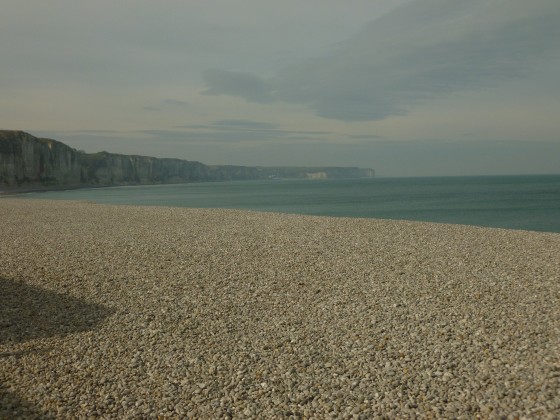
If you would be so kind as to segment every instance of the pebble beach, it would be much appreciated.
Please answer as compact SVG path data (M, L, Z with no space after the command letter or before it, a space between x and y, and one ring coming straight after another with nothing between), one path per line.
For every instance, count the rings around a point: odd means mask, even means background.
M417 222L321 217L218 209L112 206L81 202L34 200L0 197L0 418L426 418L560 418L560 233L543 233Z

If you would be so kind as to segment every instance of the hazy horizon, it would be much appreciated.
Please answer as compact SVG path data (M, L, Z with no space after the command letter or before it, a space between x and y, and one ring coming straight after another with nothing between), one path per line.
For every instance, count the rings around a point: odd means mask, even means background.
M354 166L374 168L379 177L560 174L560 86L557 81L560 70L560 5L557 0L392 0L339 2L332 0L286 1L282 3L252 0L196 2L173 0L158 4L149 1L76 3L68 0L50 2L6 0L0 20L0 88L0 128L24 130L36 136L53 138L81 150L180 158L211 164L262 166Z

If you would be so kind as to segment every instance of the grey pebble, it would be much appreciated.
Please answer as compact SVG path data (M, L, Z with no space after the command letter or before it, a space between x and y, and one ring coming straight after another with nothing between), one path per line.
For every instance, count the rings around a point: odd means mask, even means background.
M280 417L339 418L560 418L560 234L516 231L413 222L319 217L226 210L110 206L73 202L0 198L0 418L99 418L276 418Z

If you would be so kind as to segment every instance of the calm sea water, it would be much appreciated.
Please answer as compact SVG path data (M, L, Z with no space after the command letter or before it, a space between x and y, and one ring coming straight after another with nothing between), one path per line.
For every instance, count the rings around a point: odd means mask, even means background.
M341 180L279 180L216 182L167 185L101 188L26 194L25 198L83 200L112 204L144 205L209 208L230 208L318 215L415 220L541 231L560 232L560 175L541 176L446 177L438 178L384 178Z

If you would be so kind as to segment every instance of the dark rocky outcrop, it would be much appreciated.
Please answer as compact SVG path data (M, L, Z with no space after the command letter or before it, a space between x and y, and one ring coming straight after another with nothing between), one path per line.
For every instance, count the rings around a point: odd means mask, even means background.
M349 167L253 167L228 165L210 166L199 162L176 159L158 158L134 155L123 155L104 152L90 154L78 151L56 140L37 138L25 132L0 130L0 188L62 188L69 187L178 183L184 182L281 178L349 178L374 177L374 170Z

